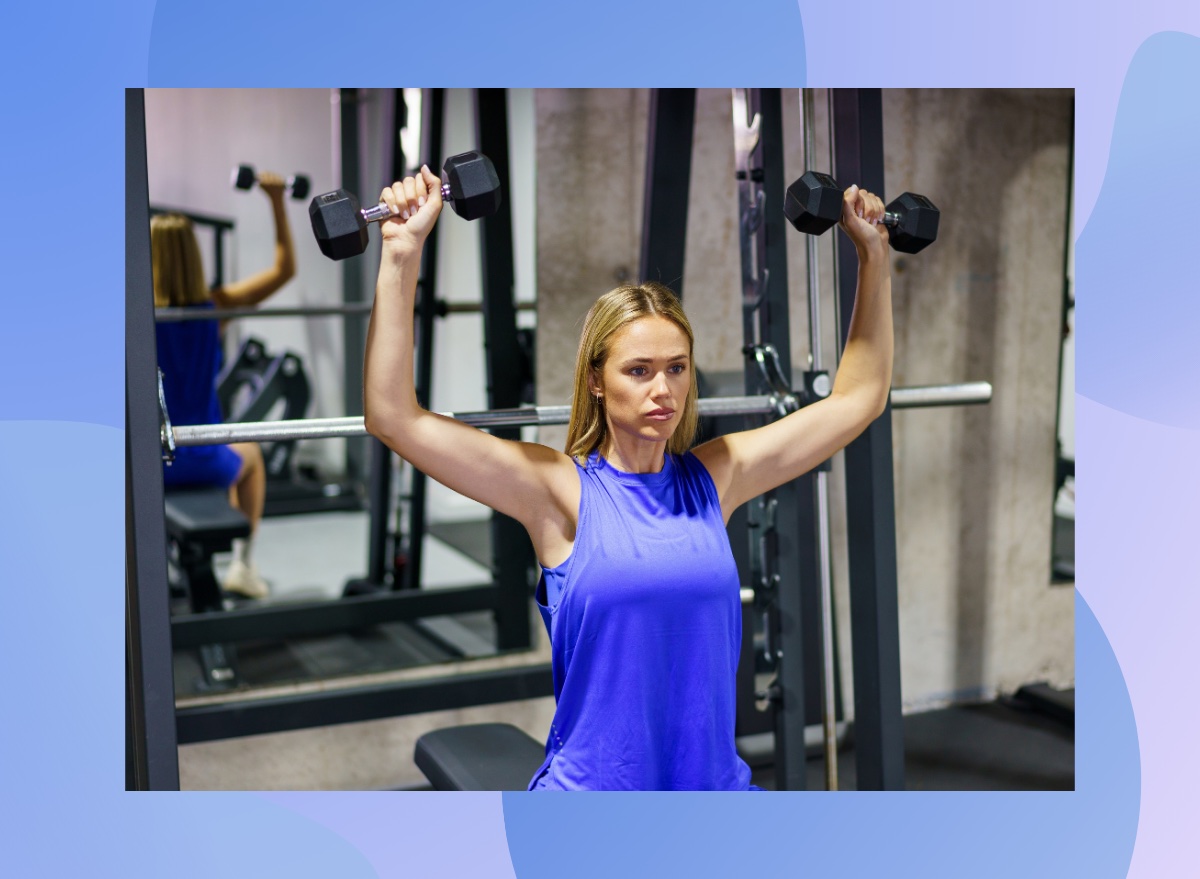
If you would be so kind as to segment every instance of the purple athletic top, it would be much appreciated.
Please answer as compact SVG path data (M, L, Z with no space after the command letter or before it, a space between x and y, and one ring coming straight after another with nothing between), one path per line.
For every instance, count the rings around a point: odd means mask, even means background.
M553 673L557 706L546 747L546 760L530 782L529 790L748 790L750 770L735 752L735 682L741 636L739 580L712 478L692 453L668 455L658 474L621 473L593 452L585 466L577 465L582 487L578 524L572 555L558 567L544 570L537 601L551 636Z

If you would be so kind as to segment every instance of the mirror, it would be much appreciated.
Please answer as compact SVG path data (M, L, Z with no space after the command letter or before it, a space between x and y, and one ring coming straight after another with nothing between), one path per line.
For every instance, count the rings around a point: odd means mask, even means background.
M540 623L501 631L490 607L494 566L490 511L421 477L371 439L349 438L257 443L254 452L192 472L187 449L165 470L177 700L219 696L531 650L539 645ZM362 353L378 258L378 231L371 231L367 254L337 263L319 253L307 214L310 197L347 185L366 205L403 169L419 165L430 135L433 104L419 89L312 90L147 89L146 93L147 167L153 229L168 217L184 217L191 250L179 271L202 277L205 288L190 301L159 302L155 331L173 423L216 423L204 415L215 410L225 422L325 418L360 414ZM479 235L469 223L440 223L435 289L441 315L433 321L430 409L472 412L488 408ZM507 203L515 213L517 326L525 369L503 369L524 385L524 399L533 403L532 353L536 328L532 271L533 150L514 150ZM470 90L446 91L440 111L443 156L477 147ZM262 516L252 537L223 534L202 530L203 515L229 513L223 482L235 482L232 504L253 515L256 487L246 472L261 467ZM532 141L533 93L513 91L506 105L510 141ZM387 599L403 592L436 595L430 613L414 617ZM507 586L510 601L527 607L528 572ZM355 117L350 136L342 122Z

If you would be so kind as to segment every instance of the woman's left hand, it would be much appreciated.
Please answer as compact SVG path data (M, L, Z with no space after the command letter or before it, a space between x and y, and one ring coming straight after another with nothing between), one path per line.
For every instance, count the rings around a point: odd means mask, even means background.
M883 222L885 211L882 199L869 191L861 189L855 184L844 191L842 216L839 222L841 227L852 240L860 254L886 255L889 237L888 228Z

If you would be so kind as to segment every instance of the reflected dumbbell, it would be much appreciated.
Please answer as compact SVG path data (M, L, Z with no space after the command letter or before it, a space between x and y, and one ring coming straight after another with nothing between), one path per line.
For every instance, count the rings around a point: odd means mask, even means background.
M232 171L231 182L235 189L250 190L258 181L257 175L252 165L242 164ZM311 189L310 179L306 175L296 174L286 179L286 187L292 198L296 200L302 200L307 197Z
M788 187L785 198L785 216L798 231L816 235L822 234L838 222L842 213L843 190L831 176L818 172L808 171ZM940 212L927 197L906 191L886 206L883 221L889 228L889 242L896 251L914 254L936 241Z
M358 199L345 189L316 196L310 203L309 212L314 234L322 253L332 259L339 260L364 253L368 243L368 226L393 216L385 203L361 209ZM442 181L442 197L461 218L472 220L494 214L501 205L500 183L492 162L480 153L472 151L449 157L443 166Z

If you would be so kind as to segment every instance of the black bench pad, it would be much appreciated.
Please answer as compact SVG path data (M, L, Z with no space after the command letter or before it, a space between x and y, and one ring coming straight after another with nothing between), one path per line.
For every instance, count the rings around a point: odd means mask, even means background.
M436 790L504 791L509 790L525 790L546 755L544 746L516 727L506 724L490 723L455 727L432 731L420 737L415 746L415 762Z
M173 489L164 493L164 506L167 532L172 538L205 545L215 550L227 549L234 538L243 538L249 536L249 523L242 513L230 506L228 492L219 488L205 487L192 489Z

